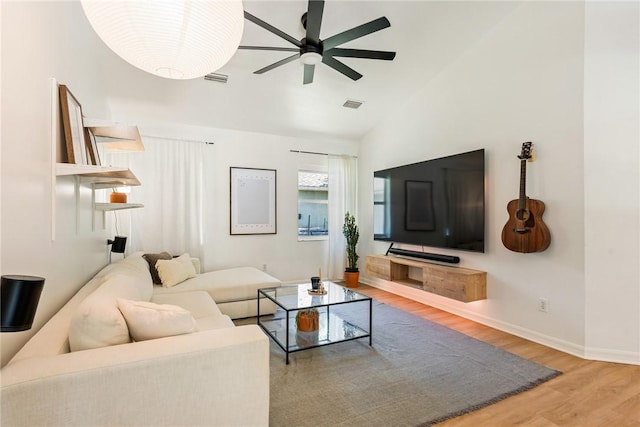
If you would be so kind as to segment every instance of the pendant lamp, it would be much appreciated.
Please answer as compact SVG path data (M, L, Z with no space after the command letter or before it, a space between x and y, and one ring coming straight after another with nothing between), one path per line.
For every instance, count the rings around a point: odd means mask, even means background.
M241 0L151 0L111 1L82 0L81 5L92 27L105 44L123 59L138 68L158 76L173 79L189 79L198 78L217 70L227 63L237 50L242 36L244 24L244 13Z

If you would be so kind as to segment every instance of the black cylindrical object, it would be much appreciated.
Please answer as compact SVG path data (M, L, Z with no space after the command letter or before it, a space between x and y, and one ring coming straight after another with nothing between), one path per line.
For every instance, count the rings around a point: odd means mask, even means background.
M125 251L126 244L127 238L126 236L115 236L112 245L111 252L118 253L124 253Z
M15 332L27 330L31 328L44 284L45 279L40 277L21 275L2 275L0 284L1 292L1 332Z
M415 251L394 248L390 248L387 253L409 257L424 259L443 262L452 263L459 263L461 259L457 256L453 256L441 254L427 253Z

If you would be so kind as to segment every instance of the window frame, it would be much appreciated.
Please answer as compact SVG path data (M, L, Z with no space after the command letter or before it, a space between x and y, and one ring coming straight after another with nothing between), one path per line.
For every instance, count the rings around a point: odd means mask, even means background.
M389 205L390 202L389 197L389 180L385 178L379 177L374 177L374 195L373 199L374 205L374 214L373 218L374 224L374 239L381 239L385 240L389 238L389 230L390 224L388 223L390 206ZM383 213L382 222L383 233L375 233L376 210L376 206L382 206ZM376 180L382 181L383 185L382 184L383 198L381 201L377 201L375 195L376 185L375 187Z
M329 230L327 225L326 234L306 235L300 234L299 219L301 214L300 207L301 202L312 204L321 204L326 206L327 210L327 223L328 225L329 202L329 192L330 190L328 186L328 169L314 168L305 167L307 168L299 168L296 173L297 183L296 181L297 189L297 204L298 210L297 233L297 240L301 242L308 241L324 241L329 239ZM300 173L322 174L327 176L326 200L320 199L310 199L306 200L300 198L300 193L301 189L300 184ZM323 190L314 190L317 191L325 191Z

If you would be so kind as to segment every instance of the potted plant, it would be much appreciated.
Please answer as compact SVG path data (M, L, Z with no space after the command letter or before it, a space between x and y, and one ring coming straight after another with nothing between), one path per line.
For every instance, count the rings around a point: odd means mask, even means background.
M346 250L348 263L344 275L346 287L353 288L358 287L359 271L357 266L358 256L356 250L356 246L358 242L359 236L358 226L356 225L354 216L347 212L345 216L343 227L343 231L346 241Z

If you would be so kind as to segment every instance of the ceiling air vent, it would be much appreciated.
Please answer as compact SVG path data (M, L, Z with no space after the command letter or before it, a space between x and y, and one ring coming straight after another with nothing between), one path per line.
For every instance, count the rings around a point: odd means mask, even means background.
M351 100L348 99L343 105L343 107L347 108L358 109L363 103L363 101Z
M204 79L207 80L212 81L220 83L227 83L228 79L229 76L227 75L216 73L211 73L206 75L205 74Z

